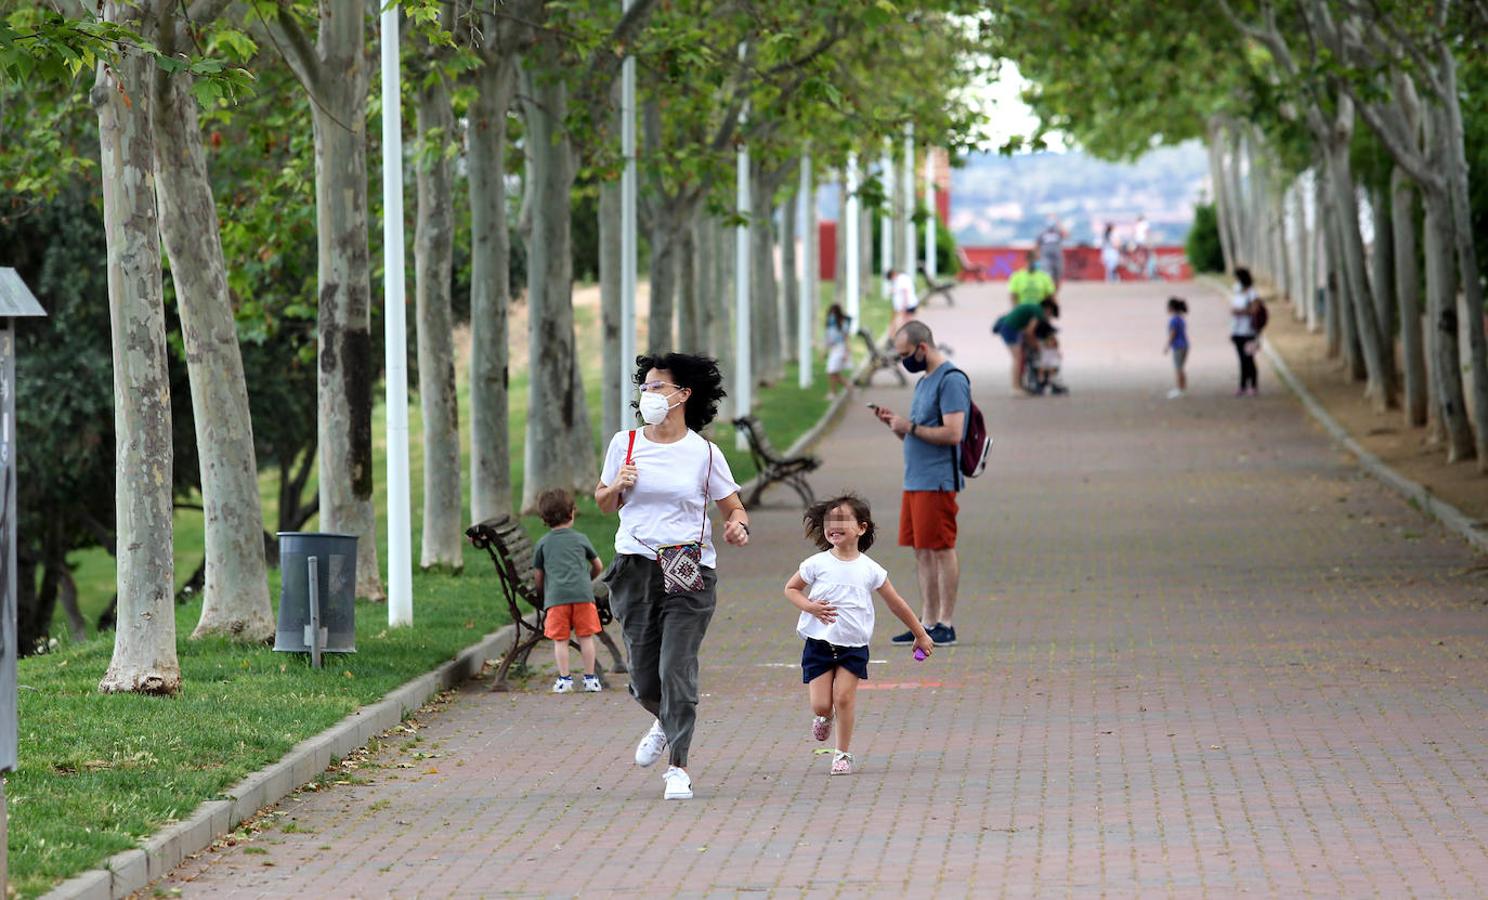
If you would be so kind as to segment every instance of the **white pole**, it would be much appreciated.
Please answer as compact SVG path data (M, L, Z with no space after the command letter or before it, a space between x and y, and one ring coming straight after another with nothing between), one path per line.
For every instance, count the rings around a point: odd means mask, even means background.
M399 9L395 3L382 11L381 53L384 243L386 414L388 505L388 626L412 625L411 544L411 514L410 510L406 316L401 121L401 82L399 60Z
M894 220L897 195L895 172L892 155L892 141L886 138L884 142L884 152L880 160L880 167L884 197L887 202L880 219L880 259L877 271L880 276L885 276L890 268L894 268Z
M735 229L735 375L734 392L736 417L744 417L752 414L752 366L750 288L749 218L751 213L750 194L750 161L747 145L741 141L738 145L736 164L736 206L739 222ZM736 448L742 450L748 448L743 430L736 430ZM739 113L741 134L747 119L747 107ZM742 42L739 47L739 56L742 63L746 54L746 47Z
M816 234L815 218L814 183L810 151L808 147L802 154L798 200L800 207L797 220L801 225L803 243L802 252L798 254L800 266L799 274L798 333L798 384L803 390L812 386L815 360L812 344L813 326L815 318L816 259L814 251Z
M938 223L935 184L933 148L927 146L925 153L924 197L929 213L924 241L924 247L926 271L930 281L934 282L938 278L936 244Z
M860 301L859 294L859 215L857 154L850 151L847 160L846 189L847 194L841 205L845 228L845 276L841 299L852 329L856 330L859 326Z
M916 254L917 250L915 235L916 227L913 220L915 209L915 183L914 179L915 155L913 132L913 123L906 125L904 140L903 176L900 181L906 207L905 222L905 233L902 237L904 250L905 270L913 279L916 270Z
M636 102L636 77L634 56L627 55L622 64L621 117L622 152L624 161L621 185L621 266L620 366L619 379L623 386L632 383L637 352L636 341L636 303L638 246L637 217ZM623 387L619 397L621 427L626 428L635 421L631 406L631 392ZM627 12L633 0L622 0L622 10Z

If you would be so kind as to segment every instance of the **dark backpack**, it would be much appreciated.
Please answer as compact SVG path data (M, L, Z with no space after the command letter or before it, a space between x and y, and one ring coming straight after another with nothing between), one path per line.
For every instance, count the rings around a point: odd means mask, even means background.
M978 406L972 400L967 413L963 437L959 446L960 468L963 475L968 478L976 478L985 471L987 460L993 439L988 435L983 415ZM968 381L968 391L970 387L969 375L959 368L954 371L960 372Z
M1258 336L1267 325L1269 318L1268 310L1264 302L1258 296L1254 298L1254 310L1251 315L1252 325L1254 331Z

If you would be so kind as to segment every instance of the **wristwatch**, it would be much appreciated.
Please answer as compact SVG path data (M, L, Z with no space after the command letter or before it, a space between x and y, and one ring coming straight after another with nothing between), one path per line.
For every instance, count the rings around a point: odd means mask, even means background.
M917 427L917 423L912 422L908 434L913 435L915 434Z

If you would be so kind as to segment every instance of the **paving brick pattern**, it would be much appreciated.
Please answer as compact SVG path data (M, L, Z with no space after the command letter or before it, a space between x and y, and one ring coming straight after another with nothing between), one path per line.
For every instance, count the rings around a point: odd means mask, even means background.
M1007 300L993 288L962 288L956 308L926 315L972 378L997 443L989 472L962 495L960 643L920 665L886 641L898 624L881 611L871 678L860 697L859 774L829 779L829 758L813 755L792 612L779 591L807 548L786 492L756 513L753 545L721 553L720 608L703 651L701 720L692 755L696 800L663 803L659 770L637 770L629 759L647 720L624 694L548 696L545 682L507 696L472 687L424 722L419 743L393 738L360 773L369 781L291 797L256 838L183 864L164 887L202 896L732 895L740 893L820 896L1289 895L1483 896L1488 893L1488 565L1349 464L1264 370L1260 399L1235 399L1224 299L1190 286L1193 392L1169 403L1162 285L1070 287L1064 320L1069 399L1010 398L1005 353L986 325ZM828 463L813 480L819 492L850 486L869 497L889 538L873 554L913 603L917 593L911 555L896 547L899 446L857 406L820 448ZM877 386L863 395L902 411L909 393Z

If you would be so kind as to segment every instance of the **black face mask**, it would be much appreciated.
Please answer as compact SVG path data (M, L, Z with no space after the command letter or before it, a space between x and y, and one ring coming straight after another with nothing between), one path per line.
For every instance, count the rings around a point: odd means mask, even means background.
M924 371L927 367L927 362L923 357L919 356L919 352L917 348L912 354L900 357L900 361L905 370L911 373L919 373Z

